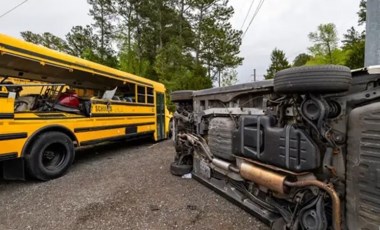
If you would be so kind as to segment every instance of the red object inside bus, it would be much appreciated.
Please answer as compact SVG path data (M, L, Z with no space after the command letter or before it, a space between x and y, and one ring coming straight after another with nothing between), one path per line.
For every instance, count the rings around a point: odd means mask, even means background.
M80 101L77 94L74 92L66 92L64 93L63 93L59 96L58 103L59 104L63 106L64 106L77 109L78 108L79 108Z

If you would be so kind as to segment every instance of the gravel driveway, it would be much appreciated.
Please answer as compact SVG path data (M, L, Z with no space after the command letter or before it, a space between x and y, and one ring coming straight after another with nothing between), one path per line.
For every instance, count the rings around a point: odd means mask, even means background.
M137 141L129 143L123 142L91 147L79 150L74 164L66 175L61 178L43 183L36 181L16 182L0 181L0 230L18 229L145 229L267 229L267 227L251 216L194 180L176 177L171 175L168 169L173 157L173 150L172 143L168 141L157 143L148 143L141 141Z

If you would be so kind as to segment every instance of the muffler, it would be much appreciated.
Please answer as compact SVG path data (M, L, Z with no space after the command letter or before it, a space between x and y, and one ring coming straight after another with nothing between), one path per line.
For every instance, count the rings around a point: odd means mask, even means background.
M278 193L283 194L287 192L287 188L284 183L287 179L288 179L286 175L283 175L253 164L245 162L241 162L239 166L240 172L241 177L242 177L247 180L251 181L267 188Z

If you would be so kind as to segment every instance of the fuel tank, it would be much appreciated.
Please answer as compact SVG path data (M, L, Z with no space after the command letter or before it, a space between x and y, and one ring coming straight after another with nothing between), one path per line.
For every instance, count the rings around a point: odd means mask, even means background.
M233 154L260 161L264 163L272 165L296 172L302 172L312 170L318 168L321 163L320 151L318 147L305 130L292 125L287 125L284 127L277 127L275 118L263 115L253 115L251 116L242 116L239 121L239 128L233 132Z

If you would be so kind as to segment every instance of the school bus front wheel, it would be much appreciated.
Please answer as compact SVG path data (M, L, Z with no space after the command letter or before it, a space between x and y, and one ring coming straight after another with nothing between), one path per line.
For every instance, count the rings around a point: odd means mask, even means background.
M71 139L66 135L60 132L55 132L46 132L38 136L34 142L28 155L25 156L27 172L33 177L37 179L45 181L59 177L66 173L68 169L71 165L73 161L75 156L75 152L73 143Z

